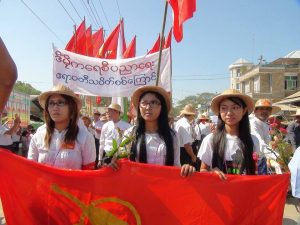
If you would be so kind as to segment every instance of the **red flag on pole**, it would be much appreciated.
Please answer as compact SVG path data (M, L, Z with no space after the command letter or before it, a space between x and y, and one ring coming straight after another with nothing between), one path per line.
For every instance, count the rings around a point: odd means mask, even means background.
M120 22L121 26L121 35L122 49L122 53L123 55L126 49L126 42L125 38L124 25L124 21L122 18Z
M71 51L72 52L76 52L76 51L78 48L78 40L82 39L83 36L85 36L86 29L85 28L85 21L84 19L76 30L75 33L69 41L65 48L65 50Z
M104 41L103 32L103 28L100 28L99 30L92 35L93 51L93 55L91 56L96 57L97 57L97 55L99 51L99 49L102 45Z
M89 56L94 56L92 55L93 53L93 49L92 34L92 29L90 25L86 31L86 55Z
M171 46L172 34L172 28L171 28L167 37L165 40L164 48L169 48Z
M136 56L136 36L134 36L134 37L128 46L123 55L123 58L132 58Z
M182 40L183 36L183 23L190 18L193 17L193 14L196 10L196 0L168 0L168 1L171 6L173 10L173 33L175 38L177 42L180 42Z
M154 44L151 50L147 52L149 53L146 54L151 54L159 51L160 43L160 33L158 37L158 38Z
M120 22L111 33L102 45L99 51L98 57L100 58L115 59L117 54L118 39L119 35L120 27Z

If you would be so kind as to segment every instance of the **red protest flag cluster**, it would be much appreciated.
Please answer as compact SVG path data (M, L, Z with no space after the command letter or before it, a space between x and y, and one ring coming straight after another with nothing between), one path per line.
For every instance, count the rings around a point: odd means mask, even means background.
M7 224L55 224L59 225L72 224L124 224L163 225L167 224L178 225L200 224L204 225L219 224L227 225L234 224L250 224L281 225L285 200L289 183L289 174L269 176L240 176L228 175L228 179L224 182L212 174L206 173L195 173L193 177L183 178L179 175L180 168L137 163L128 161L120 161L120 170L116 172L107 167L96 171L66 170L46 166L15 155L5 150L0 150L0 195Z

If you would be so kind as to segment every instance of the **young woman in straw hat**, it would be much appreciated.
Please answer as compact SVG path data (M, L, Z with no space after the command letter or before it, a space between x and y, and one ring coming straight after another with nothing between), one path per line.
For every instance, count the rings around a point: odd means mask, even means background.
M45 124L39 128L31 140L30 147L29 145L28 159L52 166L67 169L93 169L95 164L96 152L93 136L84 128L78 125L79 111L81 107L81 101L72 90L67 87L62 85L52 87L54 88L50 91L42 93L39 97L39 102L44 111Z
M226 174L255 174L255 162L253 159L253 151L259 151L259 143L257 138L250 134L249 120L248 115L254 110L254 104L250 96L240 93L238 90L230 89L212 99L211 107L212 111L218 116L218 123L215 132L210 134L204 138L198 154L202 162L200 171L214 171L222 179L226 179Z
M167 92L162 88L155 86L144 86L135 91L132 97L133 104L137 110L137 125L129 129L126 134L131 133L135 136L135 140L132 144L130 160L137 162L170 166L180 166L180 150L178 140L174 131L170 127L168 121L168 113L170 110L170 100ZM194 167L187 165L183 165L181 169L181 176L189 176L195 171ZM111 165L114 169L119 169L116 160L112 160Z

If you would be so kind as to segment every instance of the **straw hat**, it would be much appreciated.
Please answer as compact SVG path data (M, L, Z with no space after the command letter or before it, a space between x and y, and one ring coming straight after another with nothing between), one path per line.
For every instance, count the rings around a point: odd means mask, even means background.
M198 117L199 120L209 120L209 119L206 113L202 113L204 114L200 114Z
M252 112L254 109L254 105L253 101L251 97L245 94L240 93L238 90L234 89L229 89L227 90L226 90L221 94L213 98L211 104L211 110L215 113L213 114L217 115L219 114L219 110L220 104L223 100L229 97L235 97L239 98L244 101L244 102L246 105L248 110L248 114L252 113Z
M42 93L38 98L39 102L39 103L43 109L45 109L45 105L47 100L50 96L55 94L66 95L72 97L73 99L76 103L78 107L78 110L80 110L82 106L82 104L80 98L76 96L74 92L69 88L63 85L55 85L57 86L53 86L52 90L47 92Z
M255 105L255 109L259 107L265 107L272 108L272 113L275 114L275 113L280 111L281 110L280 107L274 106L273 106L271 101L268 99L260 99L256 101Z
M297 109L295 114L290 115L292 116L300 116L300 109Z
M191 104L187 104L183 109L183 110L180 111L180 115L194 115L196 114L196 110L194 108Z
M160 94L164 99L166 103L168 112L169 112L171 108L171 104L168 92L162 88L157 86L144 86L137 89L136 89L132 96L132 101L135 108L138 108L140 97L143 93L148 92L154 92Z
M115 103L111 103L108 107L108 109L112 109L120 112L121 113L122 112L121 107L119 104Z

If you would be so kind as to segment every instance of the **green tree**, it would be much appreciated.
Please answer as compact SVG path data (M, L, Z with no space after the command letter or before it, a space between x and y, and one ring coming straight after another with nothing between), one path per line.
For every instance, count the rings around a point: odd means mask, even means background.
M34 88L29 84L21 81L17 81L15 85L14 86L14 91L16 91L24 93L31 95L37 95L41 94L41 91L38 90Z
M188 104L192 104L195 108L197 108L199 104L204 105L205 105L209 104L214 96L217 94L205 92L196 95L190 96L188 96L181 100L177 102L176 106L175 107L173 103L172 115L176 116L180 114L180 112L184 107L184 106Z

